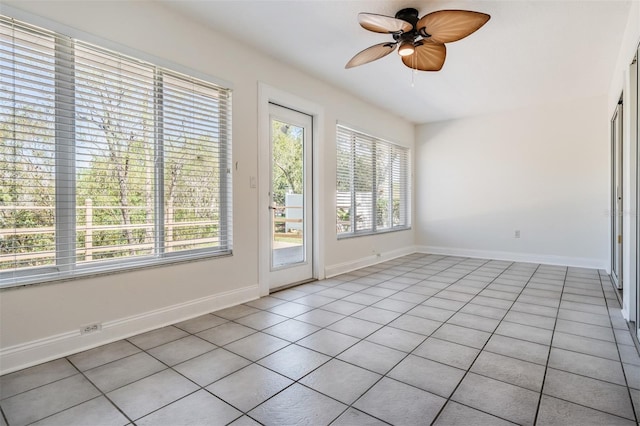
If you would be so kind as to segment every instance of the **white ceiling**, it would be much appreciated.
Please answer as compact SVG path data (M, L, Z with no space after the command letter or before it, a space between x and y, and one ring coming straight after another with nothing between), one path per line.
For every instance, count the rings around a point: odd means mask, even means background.
M415 123L438 121L555 102L559 102L606 94L609 88L632 0L525 0L482 1L456 0L423 1L418 0L369 1L303 0L276 1L270 0L201 1L196 0L160 0L174 11L188 16L270 55ZM357 25L358 12L369 12L392 16L404 6L419 9L419 16L441 9L467 9L491 14L491 20L481 29L465 39L447 45L447 59L441 72L417 72L412 88L412 71L402 64L397 54L393 53L382 59L347 71L343 67L354 54L371 45L391 40L391 36L369 32Z

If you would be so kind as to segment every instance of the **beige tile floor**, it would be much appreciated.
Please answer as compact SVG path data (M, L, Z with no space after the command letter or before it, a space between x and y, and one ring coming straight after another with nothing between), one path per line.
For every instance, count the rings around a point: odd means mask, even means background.
M603 271L542 265L416 254L322 281L279 292L264 298L0 377L1 425L225 425L294 425L374 425L381 424L412 425L485 425L520 424L609 425L636 424L640 411L640 361L608 277Z

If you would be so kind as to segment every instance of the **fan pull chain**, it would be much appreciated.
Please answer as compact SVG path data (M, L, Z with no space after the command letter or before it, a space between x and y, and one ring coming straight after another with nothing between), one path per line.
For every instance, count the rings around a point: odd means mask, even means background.
M412 56L412 64L413 66L411 68L411 87L414 88L415 86L415 76L417 73L417 63L416 65L417 59L417 54L414 53Z

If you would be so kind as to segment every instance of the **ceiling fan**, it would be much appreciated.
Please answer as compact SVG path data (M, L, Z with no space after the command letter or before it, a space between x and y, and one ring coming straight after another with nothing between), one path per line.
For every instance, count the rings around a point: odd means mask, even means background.
M397 48L404 65L415 70L428 71L439 71L443 66L446 56L446 48L444 43L455 42L471 34L480 28L490 19L490 15L478 12L461 10L442 10L430 13L418 19L418 10L413 8L406 8L397 12L395 17L369 13L359 13L358 19L361 26L371 32L392 34L393 41L374 45L358 53L346 64L345 68L351 68L365 64L381 58L393 52Z

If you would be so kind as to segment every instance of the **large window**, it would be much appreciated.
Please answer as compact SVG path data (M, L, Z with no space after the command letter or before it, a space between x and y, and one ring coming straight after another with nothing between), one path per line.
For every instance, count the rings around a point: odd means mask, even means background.
M344 237L409 228L409 201L408 178L409 174L408 149L353 130L338 124L337 129L337 192L336 197L337 231L339 237Z
M0 285L10 285L201 256L230 253L231 248L230 116L231 106L230 90L52 32L0 16Z

